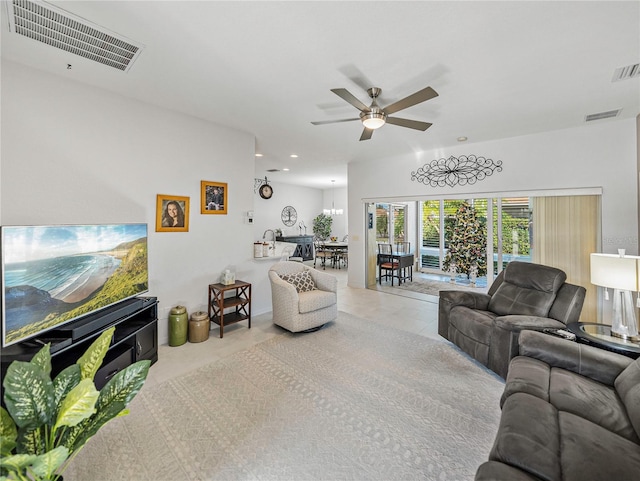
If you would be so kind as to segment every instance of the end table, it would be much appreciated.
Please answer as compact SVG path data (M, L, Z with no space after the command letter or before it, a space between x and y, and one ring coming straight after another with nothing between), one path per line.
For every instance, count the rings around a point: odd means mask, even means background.
M219 325L220 338L223 338L224 327L244 320L248 320L248 328L251 329L251 284L243 281L237 280L234 284L226 285L220 283L210 284L208 290L208 308L210 321ZM231 296L225 296L226 292L231 292Z
M591 323L575 322L567 325L567 329L575 334L578 342L591 345L636 359L640 356L640 343L629 341L616 337L611 336L611 326L599 323Z

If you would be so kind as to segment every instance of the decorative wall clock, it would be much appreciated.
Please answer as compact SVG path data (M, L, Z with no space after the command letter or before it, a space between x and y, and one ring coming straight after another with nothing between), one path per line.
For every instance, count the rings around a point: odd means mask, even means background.
M273 194L273 190L271 186L270 185L265 183L259 189L259 195L264 199L269 199L271 198Z
M295 208L291 206L286 206L282 211L281 215L281 219L284 225L288 226L288 227L292 226L296 223L297 219L297 213Z

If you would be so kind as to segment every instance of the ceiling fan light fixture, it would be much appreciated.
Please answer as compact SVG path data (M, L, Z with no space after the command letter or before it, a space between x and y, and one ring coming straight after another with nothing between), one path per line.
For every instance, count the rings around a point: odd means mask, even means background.
M364 126L366 128L374 130L379 128L383 126L386 122L386 115L382 112L376 112L372 111L370 112L364 113L361 115L361 119Z
M370 107L366 105L346 89L342 88L331 89L332 92L357 109L360 113L358 117L324 121L310 122L314 125L319 125L354 121L359 120L363 123L364 129L360 137L360 141L365 141L371 139L373 132L388 123L398 126L421 131L428 129L433 124L425 122L390 116L397 112L408 108L431 99L438 96L438 93L429 86L382 108L378 105L377 100L381 92L381 89L373 87L366 90L372 100Z

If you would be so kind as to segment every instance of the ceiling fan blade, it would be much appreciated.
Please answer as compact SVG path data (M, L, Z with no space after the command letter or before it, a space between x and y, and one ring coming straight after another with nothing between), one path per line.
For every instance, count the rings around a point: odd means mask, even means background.
M361 111L368 112L370 111L370 108L358 99L347 90L343 88L336 89L331 89L331 91Z
M347 122L351 121L360 120L360 118L351 118L347 119L332 120L322 121L316 121L310 122L314 125L320 125L336 123Z
M350 64L339 68L338 69L343 75L356 85L362 89L362 91L366 91L373 85L377 85L377 83L371 81L356 65Z
M372 129L364 128L364 129L361 136L359 140L362 141L371 139L372 135L373 135L374 129Z
M401 118L391 117L387 117L386 123L418 130L424 131L433 125L430 123L413 120Z
M383 108L383 111L388 115L389 115L417 104L431 99L438 96L437 92L429 86L423 89Z

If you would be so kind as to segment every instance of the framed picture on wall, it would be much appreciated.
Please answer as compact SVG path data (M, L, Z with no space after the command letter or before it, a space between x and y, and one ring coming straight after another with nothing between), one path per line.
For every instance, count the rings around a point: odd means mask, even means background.
M205 181L201 181L201 214L227 214L227 183Z
M157 199L156 226L156 232L188 232L189 216L189 197L158 194Z

